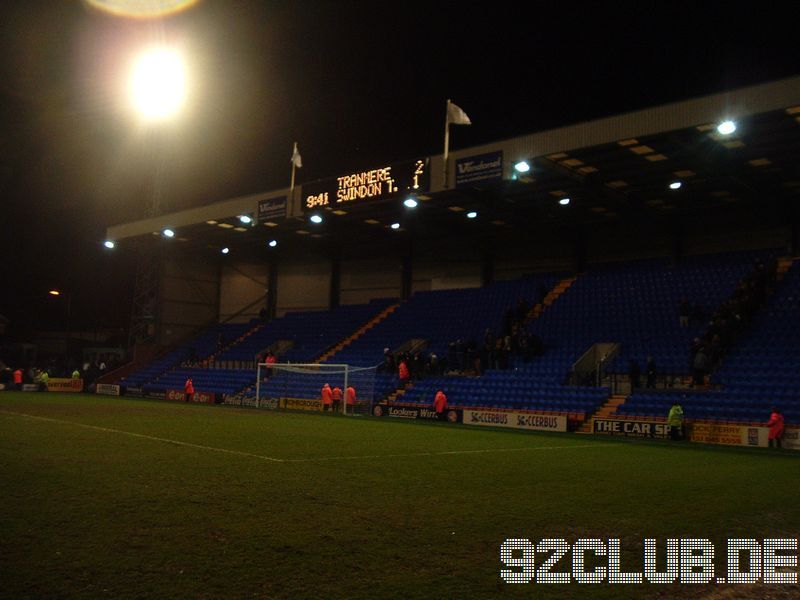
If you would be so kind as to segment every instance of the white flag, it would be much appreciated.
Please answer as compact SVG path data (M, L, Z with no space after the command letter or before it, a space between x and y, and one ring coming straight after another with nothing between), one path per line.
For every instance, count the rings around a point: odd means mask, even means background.
M448 104L447 119L448 123L459 125L471 125L471 121L465 112L459 107L450 101Z
M297 168L302 168L302 161L301 156L298 150L297 144L295 143L292 156L290 162Z

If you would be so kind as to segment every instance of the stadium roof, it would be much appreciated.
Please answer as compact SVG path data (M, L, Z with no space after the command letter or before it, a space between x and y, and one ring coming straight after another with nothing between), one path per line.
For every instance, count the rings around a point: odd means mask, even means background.
M581 226L615 221L636 222L737 214L744 218L785 219L800 195L800 76L464 149L451 152L449 186L443 184L442 155L427 157L430 188L419 196L420 205L411 211L402 205L405 195L325 207L323 224L309 224L301 206L305 190L315 188L315 182L300 182L284 218L261 219L246 227L237 219L240 214L257 216L259 201L289 197L289 188L233 199L109 228L107 237L119 242L128 238L151 239L167 226L175 230L177 239L197 250L227 247L247 252L262 251L268 239L278 239L282 247L302 248L321 244L322 251L344 244L385 242L410 231L414 236L471 235L494 235L499 232L533 233L543 228ZM456 161L502 152L502 178L463 186L453 187ZM728 136L717 133L717 124L728 119L735 121L738 129ZM517 174L513 166L523 159L532 166L527 173ZM479 213L474 220L464 218L470 210ZM565 207L557 202L565 197L571 200ZM390 229L391 223L400 223L400 231ZM669 186L680 181L678 190Z

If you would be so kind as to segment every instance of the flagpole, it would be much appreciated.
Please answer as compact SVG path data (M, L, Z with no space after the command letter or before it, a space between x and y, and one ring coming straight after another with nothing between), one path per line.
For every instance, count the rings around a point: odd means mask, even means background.
M447 99L446 108L445 128L444 139L443 168L443 187L448 188L448 165L449 143L449 125L450 103L450 99Z
M296 166L294 158L297 153L297 142L294 142L292 158L291 182L290 187L292 199L294 195L295 181L295 174Z

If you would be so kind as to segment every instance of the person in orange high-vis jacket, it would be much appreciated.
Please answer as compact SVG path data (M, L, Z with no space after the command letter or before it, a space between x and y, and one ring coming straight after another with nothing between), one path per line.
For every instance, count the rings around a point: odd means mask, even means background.
M772 413L767 424L769 428L768 439L768 446L773 448L773 443L778 448L782 448L781 441L784 430L784 417L776 407L772 407Z
M405 361L406 360L402 360L399 364L398 373L401 384L407 382L410 376L410 373Z
M323 407L323 410L326 411L330 410L332 403L332 391L329 384L325 383L321 391L321 395Z
M188 378L185 383L185 402L192 402L194 393L194 389L192 379Z
M342 395L342 391L339 386L335 386L332 390L332 408L333 412L339 412L341 407Z
M345 393L345 397L347 408L347 412L352 412L354 406L356 401L356 392L353 386L348 386Z
M435 396L433 406L439 420L445 420L445 412L447 405L447 400L446 396L442 390L438 390Z

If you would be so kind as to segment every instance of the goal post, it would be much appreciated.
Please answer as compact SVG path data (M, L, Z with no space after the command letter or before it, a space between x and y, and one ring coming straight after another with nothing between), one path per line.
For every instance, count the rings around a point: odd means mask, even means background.
M348 415L371 414L375 396L377 366L367 367L358 367L346 364L308 363L258 363L255 396L255 406L266 408L285 408L303 410L320 410ZM325 384L329 385L332 391L337 387L340 393L340 400L327 404L322 401L322 389Z

